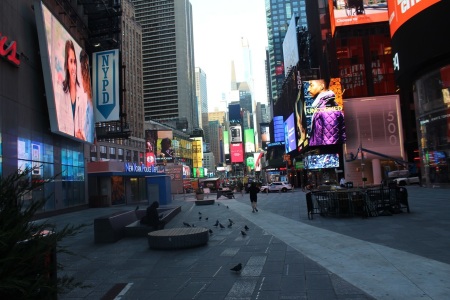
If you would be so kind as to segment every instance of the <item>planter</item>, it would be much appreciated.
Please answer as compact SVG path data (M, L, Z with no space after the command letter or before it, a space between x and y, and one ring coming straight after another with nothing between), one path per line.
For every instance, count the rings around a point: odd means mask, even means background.
M205 195L206 194L196 194L196 199L199 200L203 200Z
M209 199L205 200L196 200L195 203L197 205L212 205L216 202L215 201L214 199Z

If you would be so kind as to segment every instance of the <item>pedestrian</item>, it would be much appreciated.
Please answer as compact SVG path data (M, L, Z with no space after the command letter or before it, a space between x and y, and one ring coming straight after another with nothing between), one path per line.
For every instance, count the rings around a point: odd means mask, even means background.
M256 186L255 182L252 182L250 187L249 190L250 199L252 207L252 212L254 213L255 211L258 212L257 205L257 193L259 193L260 189Z

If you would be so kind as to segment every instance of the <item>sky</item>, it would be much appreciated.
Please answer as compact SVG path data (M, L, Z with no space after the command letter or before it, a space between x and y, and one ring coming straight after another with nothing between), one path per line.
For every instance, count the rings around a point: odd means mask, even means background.
M212 112L222 99L222 94L230 92L231 80L231 60L237 61L242 60L241 37L248 39L252 57L252 68L254 83L253 98L255 102L267 103L267 97L265 67L265 53L267 45L267 32L265 10L265 0L190 0L193 12L195 66L201 68L207 75L208 110ZM236 73L237 81L241 80L240 75Z

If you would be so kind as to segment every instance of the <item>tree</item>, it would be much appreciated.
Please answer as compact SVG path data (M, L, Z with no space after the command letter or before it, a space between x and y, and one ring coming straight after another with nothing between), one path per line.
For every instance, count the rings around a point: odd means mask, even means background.
M58 244L63 238L75 235L86 225L73 226L69 225L57 230L55 225L44 221L37 222L33 221L37 213L45 204L48 198L28 200L23 200L25 196L37 188L41 188L50 180L37 182L30 181L33 168L27 168L5 177L0 177L0 299L57 299L57 294L82 285L69 276L57 277L57 269L62 270L63 266L57 263L56 254L60 252L74 254Z

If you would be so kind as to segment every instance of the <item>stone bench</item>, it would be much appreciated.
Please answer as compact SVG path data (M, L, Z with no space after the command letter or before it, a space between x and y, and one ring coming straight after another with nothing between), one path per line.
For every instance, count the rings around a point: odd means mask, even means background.
M214 199L209 199L205 200L196 200L195 203L197 205L212 205L216 202L215 201Z
M190 228L176 228L166 229L154 231L148 233L148 244L151 249L181 249L195 247L207 244L209 237L209 232L207 228L199 227L194 227Z
M140 223L140 219L146 214L146 210L136 210L136 214L139 219L128 225L124 227L124 233L126 237L146 237L149 232L154 231L154 229L150 226L145 225ZM157 208L158 212L160 216L160 220L165 222L165 224L169 223L181 210L181 206L175 206L171 207L167 206L168 207L163 207Z
M122 211L94 219L94 239L95 243L110 243L115 242L125 237L144 237L154 228L140 224L140 220L145 214L147 210L131 210L129 211ZM163 215L161 220L165 221L166 224L181 211L181 206L168 206L158 208L158 212Z

